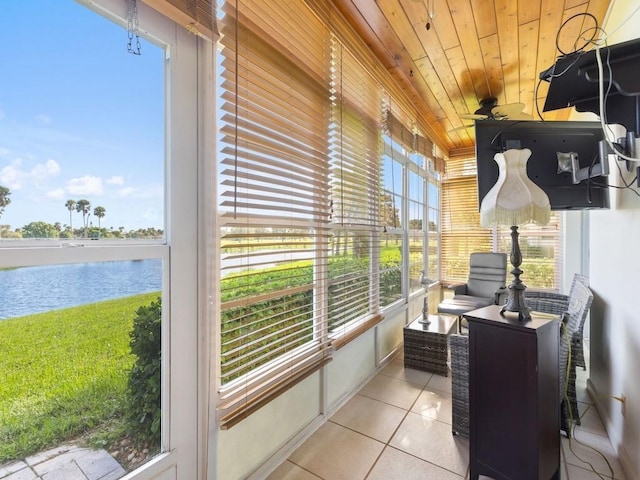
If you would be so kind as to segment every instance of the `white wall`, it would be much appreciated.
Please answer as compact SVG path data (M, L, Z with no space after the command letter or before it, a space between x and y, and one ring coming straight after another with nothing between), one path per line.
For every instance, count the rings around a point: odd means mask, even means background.
M286 459L288 455L367 382L376 372L382 360L392 355L402 342L402 329L406 323L405 308L396 315L389 318L334 353L334 359L320 371L312 375L229 430L219 432L214 425L210 440L214 444L215 456L210 462L208 478L229 480L254 479L262 478Z
M640 199L631 191L613 191L610 211L590 211L590 239L589 268L590 284L595 296L591 314L591 333L590 386L597 397L598 409L604 421L613 445L617 448L628 478L640 479L640 384L637 371L640 364L640 325L637 299L640 267L640 250L638 246L640 235ZM613 0L605 30L611 32L640 6L640 0ZM636 12L631 21L614 33L608 41L612 44L638 37L637 27L640 15ZM614 161L609 182L615 184L622 183ZM626 415L622 415L621 403L610 397L626 395ZM623 172L625 178L629 180L636 175Z

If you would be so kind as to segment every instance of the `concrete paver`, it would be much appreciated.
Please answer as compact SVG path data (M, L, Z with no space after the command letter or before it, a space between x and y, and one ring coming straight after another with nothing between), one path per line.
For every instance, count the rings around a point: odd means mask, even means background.
M0 480L116 480L125 475L126 471L106 450L97 450L70 445L64 445L28 457L23 461L17 461L0 467Z

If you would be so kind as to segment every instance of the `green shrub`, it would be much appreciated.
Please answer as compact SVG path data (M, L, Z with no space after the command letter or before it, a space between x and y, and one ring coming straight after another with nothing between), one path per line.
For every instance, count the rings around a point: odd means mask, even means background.
M134 365L131 370L128 385L128 394L129 405L128 418L131 431L130 433L140 440L149 442L156 446L160 444L161 406L161 298L159 296L157 301L152 301L150 305L138 307L130 337L130 344L131 352L135 357Z

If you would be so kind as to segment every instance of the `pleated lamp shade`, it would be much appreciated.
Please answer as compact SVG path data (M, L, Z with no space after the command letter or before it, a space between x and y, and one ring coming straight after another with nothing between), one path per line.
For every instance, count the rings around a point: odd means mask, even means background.
M482 227L488 227L500 225L509 226L514 226L532 223L543 225L548 224L550 217L550 204L547 194L527 176L527 163L532 151L528 149L511 149L501 153L497 153L494 158L499 167L499 176L495 185L491 188L482 201L480 212L480 222Z

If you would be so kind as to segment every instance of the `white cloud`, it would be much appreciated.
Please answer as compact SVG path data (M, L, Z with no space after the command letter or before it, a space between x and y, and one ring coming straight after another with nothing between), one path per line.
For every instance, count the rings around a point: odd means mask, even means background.
M101 178L87 175L86 176L75 178L70 180L67 185L67 190L70 195L103 195L103 187Z
M23 159L17 158L8 165L0 169L0 184L12 190L18 190L22 188L25 176L25 172L21 168Z
M115 185L120 185L120 186L124 185L124 178L121 176L113 176L105 182L108 184Z
M131 187L124 187L126 188L119 189L116 193L117 197L122 198L130 197L134 194L134 189Z
M56 176L60 173L60 167L58 163L53 159L49 159L43 164L38 164L33 167L30 172L29 175L33 180L36 185L42 185L46 179Z
M0 147L0 155L7 155L12 152L8 149L3 147Z
M51 117L47 116L49 115L42 114L38 114L35 118L37 122L41 124L48 125L51 123Z
M56 189L46 193L46 197L49 199L54 200L61 200L66 197L65 196L65 191L62 189Z
M34 166L28 171L23 168L23 158L16 158L8 165L0 169L0 184L4 185L13 190L18 190L30 184L40 187L45 184L47 179L56 176L60 173L60 165L54 160L50 159L43 163L39 163Z

